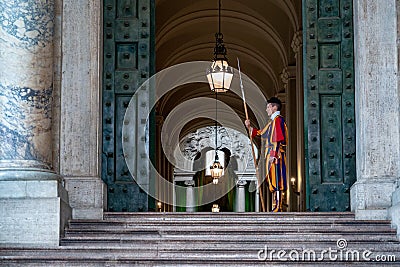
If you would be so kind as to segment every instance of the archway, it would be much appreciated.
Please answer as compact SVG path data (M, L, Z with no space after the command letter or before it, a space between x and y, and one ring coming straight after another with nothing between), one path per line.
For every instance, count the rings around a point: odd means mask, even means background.
M173 181L189 187L190 191L182 192L184 194L178 195L174 191L174 210L184 211L188 211L186 200L192 197L195 203L194 207L190 207L190 211L211 211L211 207L215 202L221 207L221 211L259 211L259 200L258 181L255 173L254 162L252 156L249 138L244 134L236 130L226 127L219 127L217 141L220 158L225 171L217 184L210 186L213 181L208 170L214 159L215 141L215 127L209 126L198 129L186 135L180 140L179 149L175 150L176 158L182 153L188 161L187 167L182 169L174 168L174 174ZM238 190L245 190L241 197ZM256 156L259 149L255 148ZM239 210L244 206L246 210ZM194 194L188 197L187 194ZM193 193L193 187L196 187Z
M288 210L293 211L305 210L304 153L303 130L303 97L302 74L302 45L301 22L302 4L300 0L271 1L237 1L222 1L222 30L231 65L236 66L236 57L240 58L242 71L250 77L261 90L266 99L272 96L278 96L284 101L284 108L283 112L289 125L290 141L288 177L295 179L294 186L289 188L289 197ZM211 60L214 46L214 35L218 28L218 1L209 0L192 2L172 1L156 1L156 67L158 71L179 63L196 60ZM174 107L184 102L197 97L214 97L206 84L195 84L181 87L167 95L158 103L156 111L159 124L157 129L162 129L162 123ZM242 99L228 93L218 95L219 100L230 106L241 119L245 118ZM163 155L164 151L158 151L159 170L172 181L172 167ZM212 120L201 118L194 120L183 129L182 135L208 125L213 125ZM250 111L250 118L256 127L261 127L267 121L257 122L254 114ZM164 211L173 211L172 207L163 207Z
M288 169L289 180L293 181L288 192L290 201L288 211L306 211L306 199L310 199L308 207L312 210L348 210L350 206L340 201L349 201L349 187L355 176L354 144L355 140L354 115L354 89L351 10L352 4L350 0L343 0L339 2L306 0L254 1L234 0L222 5L222 30L231 65L235 65L235 57L240 58L243 73L248 75L260 91L263 98L280 97L284 103L283 114L286 118L289 130ZM103 104L103 179L116 185L108 191L113 195L130 192L124 203L129 205L133 195L147 198L134 184L123 163L125 155L121 154L121 137L120 132L123 110L139 82L147 79L153 72L162 70L179 63L211 59L214 43L213 37L217 27L217 1L212 0L185 2L177 0L166 1L161 0L148 2L128 1L125 6L116 0L106 6L104 30L105 36ZM150 122L150 132L159 136L148 135L139 124L135 126L139 133L133 138L148 140L159 172L171 182L173 177L173 166L168 160L160 144L160 134L163 122L177 105L199 97L213 97L206 84L182 85L161 98L153 111L147 110L148 95L136 100L138 114L155 114L155 123ZM219 95L219 101L230 107L233 114L238 115L241 120L245 120L242 99L229 93ZM212 124L212 120L198 117L187 124L182 134ZM150 179L146 169L148 161L140 160L143 153L137 150L134 156L140 166L134 176ZM321 201L329 190L336 204L330 207L310 204ZM152 210L151 202L145 199L140 207L127 205L121 210ZM305 50L310 56L305 59L306 89L303 89L303 39L308 43ZM250 110L252 125L261 128L267 121L258 120L254 110ZM173 206L161 204L163 211L173 211ZM302 6L306 16L301 24ZM147 120L142 117L137 119L142 125ZM304 37L300 25L306 25ZM309 178L307 193L305 176ZM333 143L336 149L329 149ZM335 114L334 119L328 116Z

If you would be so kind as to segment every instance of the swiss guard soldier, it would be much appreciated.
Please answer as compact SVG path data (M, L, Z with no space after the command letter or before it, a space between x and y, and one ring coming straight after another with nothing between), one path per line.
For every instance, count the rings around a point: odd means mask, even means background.
M288 135L287 126L284 119L280 114L280 112L282 105L281 101L275 97L271 97L267 102L267 106L266 111L271 120L262 130L259 130L250 126L250 120L246 120L245 124L251 133L253 137L257 135L264 139L266 146L265 150L266 168L266 176L269 185L269 189L273 194L272 212L278 212L282 211L282 192L287 191L286 166L286 152L288 141Z

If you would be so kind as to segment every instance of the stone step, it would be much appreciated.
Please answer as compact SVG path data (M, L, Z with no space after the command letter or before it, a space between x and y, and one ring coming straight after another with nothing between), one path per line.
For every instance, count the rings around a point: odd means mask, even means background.
M321 231L333 232L337 231L350 232L362 232L379 233L386 232L395 233L396 231L390 227L390 224L386 222L367 222L363 221L357 222L352 221L336 222L322 222L318 223L290 222L282 223L264 222L232 223L211 222L199 223L183 222L179 223L165 222L134 223L128 222L94 221L86 221L76 220L70 222L67 231L72 231L81 230L82 232L95 230L100 231L134 230L139 231L170 231L178 229L184 231L207 231L210 229L217 231L230 231L233 229L237 229L241 231L255 230L263 232L264 231L308 232Z
M267 249L269 252L283 250L287 253L291 251L313 251L319 255L324 255L323 265L347 266L347 261L332 261L323 252L329 249L338 251L337 243L339 239L344 239L347 243L345 250L370 251L375 255L393 255L400 264L400 247L395 230L391 228L389 221L356 221L353 213L336 213L209 213L105 213L104 220L71 220L60 243L61 247L54 249L0 249L0 266L33 266L231 266L305 266L314 265L312 260L302 261L282 262L276 255L271 259L258 259L258 253ZM366 262L352 262L348 266L363 266ZM374 266L378 266L378 262L374 262Z
M298 240L295 242L291 240L226 240L222 242L221 240L165 240L137 240L133 242L122 240L107 240L103 239L93 240L87 240L81 239L73 241L69 239L62 240L62 246L88 248L94 249L99 248L103 249L110 248L127 248L134 250L138 249L140 250L144 249L148 250L157 249L167 249L184 250L189 249L193 250L214 249L222 249L227 248L240 250L244 248L258 250L263 248L266 246L271 249L309 249L320 250L323 248L329 248L336 249L338 240L332 239L322 239L317 242L310 240ZM398 241L389 241L383 242L379 240L372 241L360 240L346 240L347 248L350 249L369 249L375 251L387 251L400 252L400 245Z
M311 236L321 236L348 235L359 236L368 235L368 238L396 238L396 230L392 229L388 229L385 231L375 231L347 229L344 231L333 229L309 229L305 230L301 229L292 229L290 231L279 229L215 229L209 230L211 229L165 229L158 231L150 231L131 229L110 229L112 230L104 229L99 230L69 229L65 231L65 238L80 236L85 237L95 236L104 237L112 236L121 237L129 236L146 237L185 236L189 237L216 236L244 236L251 235L264 236L266 237L279 235L304 236L310 235Z
M83 240L87 242L91 240L95 241L118 242L128 242L161 240L168 243L170 240L179 241L184 241L201 240L205 241L212 240L223 242L228 240L243 241L254 241L258 240L267 242L274 241L278 242L283 240L286 242L296 242L300 240L306 240L310 242L328 241L335 241L341 238L345 238L347 240L359 240L385 242L390 241L397 241L397 237L392 234L370 235L351 233L336 233L328 234L324 233L320 234L310 233L284 233L280 234L276 233L267 233L249 232L238 234L211 232L201 234L197 233L185 233L179 232L175 233L171 232L165 232L161 234L145 235L132 233L128 232L124 233L110 233L106 232L102 233L86 233L84 236L79 234L75 236L70 233L62 240L76 241Z
M181 264L198 264L202 266L209 264L228 266L242 264L262 266L279 263L282 264L282 260L277 259L277 254L271 254L272 250L267 249L268 254L265 259L261 257L264 256L265 248L260 253L260 249L246 248L234 249L230 248L214 249L191 249L181 250L160 248L155 250L136 250L119 248L95 249L88 248L84 249L78 248L46 249L41 249L31 250L27 249L11 250L0 250L0 260L7 258L7 266L18 266L13 264L19 263L24 266L74 266L79 263L83 266L106 266L121 266L121 264L127 264L145 266L149 265L150 266L168 266L163 264L172 264L169 266L181 266ZM293 263L293 266L298 266L304 263L311 263L322 256L325 260L324 265L334 263L334 266L346 266L347 262L353 266L358 263L366 264L368 262L362 260L362 253L366 250L358 251L362 262L352 262L350 256L342 255L335 251L331 256L341 257L342 261L338 260L332 260L326 252L322 253L324 249L315 250L309 249L307 251L303 250L299 250L297 255L309 260L303 261L292 261L285 262L285 266ZM390 256L397 261L392 262L393 266L399 264L400 252L373 251L368 257L372 259L378 255ZM284 249L287 255L291 255L296 258L296 254L284 248L278 248L277 251ZM372 266L377 266L378 262L374 262ZM316 254L311 254L310 251Z
M323 212L317 213L311 212L307 213L307 212L302 213L298 212L272 213L257 213L253 212L239 213L232 213L228 212L220 213L203 212L187 213L184 212L180 213L172 213L150 212L145 215L142 213L129 213L107 212L104 215L104 220L109 221L138 222L142 223L147 222L163 222L167 221L176 222L188 221L193 222L204 222L208 221L215 222L266 222L268 221L275 222L279 221L281 223L288 221L299 221L318 222L355 220L354 214L349 212L337 212L331 213Z
M98 260L84 259L66 260L62 259L56 260L40 260L33 264L31 259L11 260L7 261L7 267L19 267L23 266L36 267L66 267L64 266L73 267L92 267L107 266L130 267L134 266L147 267L165 267L188 266L210 267L221 266L225 266L230 267L234 266L238 267L259 266L275 266L279 267L296 266L306 267L325 266L355 267L354 266L364 267L371 262L362 261L358 262L348 261L341 261L337 260L329 262L329 259L321 261L320 260L310 261L298 260L300 261L267 260L263 261L230 259L218 259L212 260L199 258L189 259L153 259L155 258L140 259L132 258L134 259ZM395 263L379 262L375 262L372 266L381 266L385 267L392 266L399 266Z

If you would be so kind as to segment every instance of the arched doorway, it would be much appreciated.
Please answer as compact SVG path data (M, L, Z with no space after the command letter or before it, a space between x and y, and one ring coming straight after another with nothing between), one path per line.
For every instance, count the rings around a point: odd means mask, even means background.
M289 124L290 142L288 177L296 179L288 194L288 210L293 211L305 210L305 198L304 167L303 120L302 54L301 47L302 42L301 27L301 1L289 1L222 1L222 30L230 64L237 68L236 58L240 59L242 71L250 77L261 90L261 94L266 98L273 96L278 96L284 100L284 114ZM156 1L156 67L158 71L176 64L197 60L211 60L213 56L214 40L214 35L218 28L218 0L188 2L176 1ZM188 100L200 97L214 97L207 84L194 84L179 88L162 99L157 107L157 117L162 122L176 106ZM233 94L219 94L218 99L222 101L244 120L245 116L242 99ZM208 125L213 125L213 120L199 119L193 121L185 127L184 131L189 132ZM258 123L255 114L251 112L250 117L255 126L262 127L266 121ZM160 151L159 157L160 167L168 164L168 160L164 159ZM170 206L164 210L172 210ZM161 123L158 129L163 128Z
M354 92L352 70L352 47L351 0L336 1L311 0L253 1L236 0L222 3L222 30L231 65L236 66L236 58L240 58L242 71L253 81L263 99L278 95L284 102L283 114L286 118L289 128L288 175L291 184L288 194L288 211L323 210L347 210L350 206L339 202L343 200L349 202L349 186L355 178L354 153L354 128L348 127L354 120ZM214 35L218 28L218 2L214 0L198 1L161 0L135 1L121 1L109 0L104 7L104 57L103 114L103 178L109 185L109 210L143 211L152 210L173 211L172 205L160 203L162 208L158 209L150 198L132 180L124 164L124 155L121 151L122 137L119 133L126 104L140 83L154 73L180 63L204 60L209 61L213 58ZM163 151L160 137L164 121L177 105L199 97L212 98L212 94L207 84L194 83L178 87L162 97L152 111L146 109L146 97L136 100L138 114L153 112L153 121L149 125L149 132L142 131L147 118L137 118L137 127L141 132L134 138L148 140L157 169L163 177L172 182L174 168ZM242 98L230 93L219 94L219 101L230 107L241 120L245 119ZM181 135L213 124L213 119L199 117L186 124ZM145 176L149 162L141 160L143 152L135 151L135 159L140 166L134 176ZM258 120L257 111L252 109L249 115L254 126L262 127L268 119ZM329 190L329 200L334 200L336 206L312 205L321 201ZM304 58L305 82L306 89L303 88L303 39L306 43L309 57ZM158 192L161 199L166 199L172 192ZM118 208L111 209L110 202L118 203ZM329 118L329 114L336 114L334 118ZM126 196L121 203L121 196Z
M194 207L189 209L191 211L206 211L210 212L213 204L218 204L221 211L259 211L259 189L252 156L249 137L242 133L227 127L218 127L218 135L214 135L216 130L214 126L207 126L190 133L183 137L175 154L182 153L189 163L181 165L181 168L174 168L174 174L173 181L183 186L190 186L189 190L184 191L179 195L175 191L174 202L175 210L184 211L188 211L189 205L185 202L192 197L195 203ZM210 173L209 168L214 160L215 150L215 145L217 143L219 158L224 168L224 173L217 183L212 186L213 180ZM254 148L257 155L258 155L258 149ZM197 186L197 190L192 189ZM217 142L214 141L217 136ZM176 154L176 158L180 157ZM193 195L188 196L188 193Z

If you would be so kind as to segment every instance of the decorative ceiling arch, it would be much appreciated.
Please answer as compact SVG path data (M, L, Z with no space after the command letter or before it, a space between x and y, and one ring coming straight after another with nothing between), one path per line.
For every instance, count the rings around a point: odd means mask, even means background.
M255 49L251 48L249 44L243 45L239 42L236 44L229 44L229 51L239 55L241 59L251 63L251 64L256 66L259 70L269 77L273 83L271 87L278 91L280 82L279 81L279 77L273 69L273 66L263 54ZM195 54L203 52L211 54L210 52L214 48L214 43L205 43L203 44L198 44L194 45L188 44L177 53L173 54L168 58L166 59L164 64L166 64L161 67L163 68L182 62L186 61L188 58L192 58L192 53ZM251 77L260 87L261 83L257 82L257 77ZM236 61L232 60L232 66L236 65Z
M280 75L283 69L295 63L294 53L291 44L294 34L301 29L301 0L231 0L222 2L222 31L228 52L229 65L237 67L236 57L240 58L243 73L246 73L261 91L263 96L268 98L282 92L283 85ZM218 0L156 0L156 69L161 70L179 63L201 60L211 61L213 57L214 41L214 35L218 30ZM160 115L167 116L173 107L191 98L208 96L209 89L207 84L194 84L180 88L160 99L157 111ZM230 106L243 118L243 105L240 98L236 99L232 96L224 95L220 99ZM204 122L192 122L196 124L209 125L209 121Z
M283 12L285 13L292 26L294 30L299 30L301 25L299 16L296 14L299 14L299 10L296 10L296 6L293 2L300 2L297 0L261 0L261 2L266 3L264 2L269 2L273 4ZM171 4L171 0L156 0L156 8L167 4ZM243 2L243 5L247 6L251 5L252 1L241 0L243 1L237 0L232 0L229 2L236 2L238 3ZM190 3L186 3L187 7L188 6L192 5L193 2L188 2ZM184 3L187 1L183 1L179 0L180 2ZM214 1L213 0L214 4L216 7L216 1Z
M240 25L252 34L256 33L274 47L279 55L281 61L285 64L287 64L288 60L287 50L280 36L267 21L259 19L253 14L247 14L241 11L229 10L224 11L223 23L229 24L234 23ZM217 15L209 15L214 10L200 10L181 15L176 18L171 18L167 24L157 32L156 45L156 51L160 49L165 43L172 39L176 38L177 35L193 30L194 25L203 24L214 24L217 19ZM209 34L207 31L207 35L202 38L211 39ZM228 28L225 33L229 30Z

